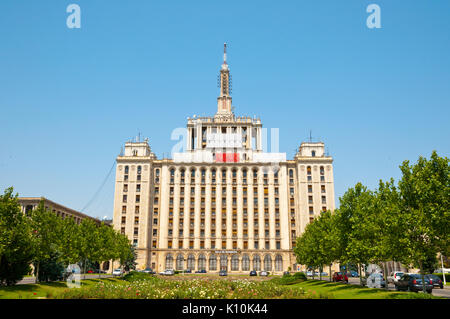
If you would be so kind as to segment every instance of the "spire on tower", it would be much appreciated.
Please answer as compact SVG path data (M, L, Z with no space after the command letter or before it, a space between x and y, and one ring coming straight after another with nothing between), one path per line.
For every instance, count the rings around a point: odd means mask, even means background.
M225 42L224 45L224 64L227 64L226 59L226 48L227 44Z
M223 63L221 67L219 78L220 94L218 98L218 109L217 114L232 114L231 101L231 77L229 69L227 62L227 43L224 43Z

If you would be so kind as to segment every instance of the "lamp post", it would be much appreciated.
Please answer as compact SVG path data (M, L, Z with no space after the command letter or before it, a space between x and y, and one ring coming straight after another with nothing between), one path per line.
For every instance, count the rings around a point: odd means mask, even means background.
M446 284L446 277L444 271L443 256L441 252L440 256L441 254L441 269L442 267L443 281L445 287Z

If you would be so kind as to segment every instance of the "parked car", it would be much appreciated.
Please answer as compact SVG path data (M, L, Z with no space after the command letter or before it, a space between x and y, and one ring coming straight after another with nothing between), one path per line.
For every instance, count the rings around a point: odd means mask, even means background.
M423 290L421 275L419 274L404 274L398 281L394 283L396 290L401 290L418 292ZM433 284L430 283L430 280L425 277L425 288L428 293L431 293L433 288Z
M254 270L250 271L250 274L248 275L253 276L257 276L257 272Z
M351 271L347 273L347 276L350 277L359 277L359 276L358 272L354 271Z
M118 268L119 269L114 269L112 275L115 276L121 276L123 272L122 269Z
M321 272L320 275L323 276L328 276L328 273L326 272Z
M386 283L382 274L383 273L373 273L367 277L363 277L362 279L362 283L364 286L373 287L377 280L379 280L380 286L380 287L384 288L386 285ZM371 281L370 285L368 284L368 280L372 280Z
M315 276L319 275L316 273L318 272L308 271L307 270L306 275L312 277L314 275Z
M430 274L429 275L425 275L425 276L430 282L433 286L434 287L439 287L440 289L444 289L443 283L439 276Z
M206 270L204 269L200 270L195 271L195 273L206 273Z
M161 272L160 271L160 275L170 276L175 274L175 273L173 269L167 269L165 270Z
M225 270L220 270L219 272L219 276L227 276L227 271Z
M262 276L268 276L269 273L266 271L260 271L259 275Z
M348 279L347 275L342 272L335 272L332 277L333 282L337 282L342 281L348 283Z
M90 274L94 273L93 270L88 270L87 273Z
M283 277L285 275L290 275L290 272L288 271L284 271L283 273Z
M146 268L141 272L149 274L155 274L155 272L151 269L153 268Z
M190 269L186 269L182 272L185 273L192 273L192 270Z
M394 271L390 273L390 274L387 278L388 283L394 283L398 281L404 273L405 272L398 271Z

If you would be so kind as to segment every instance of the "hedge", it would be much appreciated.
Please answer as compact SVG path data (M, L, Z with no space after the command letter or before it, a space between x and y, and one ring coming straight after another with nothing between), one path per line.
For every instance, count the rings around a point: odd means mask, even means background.
M450 282L450 273L445 273L446 282ZM434 275L436 275L440 277L442 281L443 279L443 274L441 273L434 273Z

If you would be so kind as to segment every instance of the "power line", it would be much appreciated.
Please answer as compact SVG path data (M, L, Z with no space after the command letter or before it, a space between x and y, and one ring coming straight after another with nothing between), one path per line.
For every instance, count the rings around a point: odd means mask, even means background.
M82 208L81 212L82 212L92 204L92 203L96 198L100 192L103 188L112 172L113 172L114 167L116 163L115 159L114 162L106 177L105 178L99 188L89 202Z

